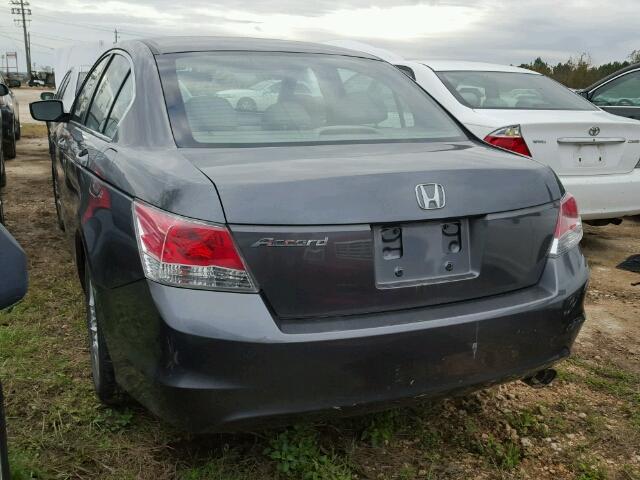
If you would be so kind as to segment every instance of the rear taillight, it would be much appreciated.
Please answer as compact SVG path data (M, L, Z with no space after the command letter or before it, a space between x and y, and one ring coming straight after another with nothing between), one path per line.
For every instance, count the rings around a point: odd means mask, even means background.
M513 125L511 126L501 128L487 135L484 139L485 142L505 150L529 157L531 157L531 154L525 141L521 134L521 129L520 125Z
M227 228L178 216L136 201L133 210L138 244L145 276L151 280L168 285L196 288L243 291L256 291L255 286L238 252Z
M577 245L582 238L583 234L582 224L575 198L571 194L567 193L562 197L554 237L550 251L550 256L559 256Z

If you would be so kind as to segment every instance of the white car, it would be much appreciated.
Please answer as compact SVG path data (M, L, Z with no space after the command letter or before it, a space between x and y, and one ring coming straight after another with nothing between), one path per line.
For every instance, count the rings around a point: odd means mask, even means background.
M263 112L270 106L277 102L282 88L282 82L278 80L265 80L244 89L233 89L218 91L217 95L228 100L235 109L240 111L253 112L258 111ZM305 95L312 96L312 91L304 82L297 82L293 93L297 95Z
M583 219L593 224L619 223L620 217L640 214L640 122L607 113L572 91L543 75L522 68L484 63L456 61L407 61L390 52L358 43L341 41L340 46L371 53L401 68L473 133L482 140L525 157L529 157L551 166L561 179L566 189L577 198Z
M58 85L55 94L45 93L43 99L54 98L63 101L65 111L70 111L76 95L80 88L91 66L74 66L67 71Z

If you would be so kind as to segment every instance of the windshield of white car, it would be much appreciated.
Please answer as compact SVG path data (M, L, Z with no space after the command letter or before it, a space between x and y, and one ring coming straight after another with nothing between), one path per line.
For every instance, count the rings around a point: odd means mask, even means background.
M459 102L470 108L477 109L541 110L597 110L595 106L579 95L551 79L542 75L525 73L509 72L475 71L441 71L436 73L440 79Z
M452 118L414 83L394 67L382 61L336 55L258 52L193 52L158 56L158 62L172 127L177 144L182 147L223 146L253 146L261 144L316 144L333 143L413 141L459 141L467 138Z

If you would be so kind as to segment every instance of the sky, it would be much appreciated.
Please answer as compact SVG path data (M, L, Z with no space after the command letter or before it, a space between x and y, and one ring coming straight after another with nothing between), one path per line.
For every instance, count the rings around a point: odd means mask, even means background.
M101 40L110 45L114 40L114 29L118 28L120 40L152 36L179 35L222 35L279 38L320 42L344 39L353 39L393 51L408 59L448 59L486 61L507 64L527 63L539 56L553 64L586 52L595 64L626 59L630 52L640 48L640 38L637 33L637 22L640 17L640 0L616 0L616 4L592 0L422 0L194 0L183 2L172 0L29 0L32 13L30 25L33 61L37 68L54 63L55 49L83 42ZM18 51L21 70L25 70L23 30L14 24L8 1L0 1L0 61L6 51Z

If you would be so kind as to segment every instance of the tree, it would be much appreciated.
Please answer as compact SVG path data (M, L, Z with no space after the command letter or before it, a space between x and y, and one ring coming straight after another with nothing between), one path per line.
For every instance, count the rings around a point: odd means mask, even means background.
M612 73L633 63L640 63L640 50L635 50L628 55L629 61L616 61L594 67L589 53L583 53L575 57L571 57L565 62L560 62L554 66L551 66L540 57L536 58L531 64L521 64L520 67L535 71L550 77L570 88L584 88L604 77Z
M631 64L632 63L640 63L640 50L636 49L634 49L627 57Z

